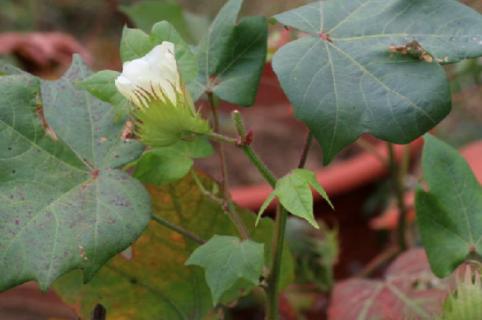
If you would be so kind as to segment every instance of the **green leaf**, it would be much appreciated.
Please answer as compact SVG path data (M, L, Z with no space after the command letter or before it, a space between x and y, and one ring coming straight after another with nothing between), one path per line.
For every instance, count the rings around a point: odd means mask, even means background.
M158 224L151 223L148 229L132 247L132 259L127 259L123 256L118 256L113 259L87 284L83 285L80 276L74 273L64 276L54 286L63 299L77 308L82 318L89 318L93 306L99 302L106 307L110 319L131 319L135 316L136 320L166 319L173 320L199 320L204 319L213 305L209 289L204 278L202 269L183 265L189 256L199 245L190 239ZM161 187L148 186L153 201L155 214L196 234L203 239L209 239L216 234L230 236L237 235L237 231L219 204L203 194L191 176L188 176L177 184ZM253 240L265 245L264 260L267 266L271 263L271 239L274 230L272 219L262 219L258 228L254 229L254 214L245 210L238 209L249 230ZM228 304L245 294L254 286L247 282L235 285L233 291L223 296L221 302ZM282 282L284 286L292 279L293 264L290 252L285 248L282 267ZM202 182L207 190L215 189L216 184L206 177L201 177Z
M275 192L281 203L290 213L306 220L314 227L318 229L319 227L314 217L313 208L313 199L310 187L303 174L304 169L297 169L279 180L276 185Z
M172 24L178 30L179 30L184 37L189 38L190 33L186 24L182 8L179 4L171 3L164 3L157 1L141 1L128 6L121 6L120 10L126 14L131 19L132 19L136 26L145 31L148 32L157 22L165 20Z
M198 73L198 64L197 59L191 49L182 38L173 26L165 21L154 24L150 35L146 34L144 31L137 29L124 28L120 48L122 60L125 62L140 58L144 56L156 46L160 44L164 41L168 41L174 43L176 52L176 59L182 79L187 84L195 79Z
M257 226L263 214L268 207L275 198L276 197L276 193L273 191L263 203L260 208L258 212L257 217L255 224Z
M261 73L266 59L267 49L267 23L264 17L250 17L242 19L238 25L235 24L242 4L242 0L229 0L221 10L211 25L207 34L200 43L198 50L199 70L199 76L196 83L189 85L195 101L206 91L212 92L220 98L231 103L248 106L254 103Z
M295 169L290 173L277 181L274 191L263 204L258 214L258 219L259 219L268 206L273 200L275 196L279 199L284 208L294 215L304 219L317 229L319 228L318 224L315 219L313 211L313 198L310 184L325 199L333 209L333 206L322 186L318 182L314 173L305 169Z
M161 185L171 183L184 177L191 169L193 165L193 159L206 157L212 154L213 150L211 145L206 139L202 138L191 141L180 141L173 145L167 147L154 149L147 152L137 162L134 176L143 182L157 185Z
M115 81L120 73L116 71L108 70L104 70L87 77L86 79L79 83L78 87L84 89L97 98L105 102L112 104L115 108L119 118L122 119L126 117L130 110L129 101L120 94L115 85Z
M363 133L369 133L384 140L397 143L407 143L428 131L443 119L450 110L450 91L443 68L436 62L450 63L482 55L482 17L471 9L453 0L431 0L417 1L395 0L328 0L311 4L274 16L281 23L310 34L286 45L277 52L273 60L273 67L286 93L295 108L295 116L306 123L322 146L324 153L324 162L328 164L340 150L354 141ZM396 53L396 47L413 46L429 60L433 55L433 64L423 61L416 55Z
M89 72L76 56L70 70L59 80L54 82L41 82L42 107L38 106L39 101L40 81L30 76L20 75L0 77L0 149L3 155L0 161L0 254L0 291L30 280L36 280L44 291L59 276L72 269L82 269L88 281L109 258L128 247L142 232L150 219L150 202L147 192L138 182L117 168L135 159L142 151L142 146L135 142L121 141L122 124L114 124L111 106L96 99L86 92L75 89L75 83L85 78Z
M329 198L326 192L322 186L320 184L317 179L315 174L312 171L304 169L297 169L293 171L293 174L301 180L303 180L317 191L322 197L330 206L333 210L335 208L334 207Z
M430 188L430 192L426 192L421 189L417 190L416 201L417 220L423 244L426 250L432 270L439 277L447 276L466 260L475 256L482 257L482 188L464 159L459 155L457 151L443 142L431 136L426 135L422 162L424 177Z
M121 40L120 47L120 52L121 58L123 62L130 61L145 56L150 50L156 46L152 43L151 38L143 30L124 27Z
M222 295L232 287L235 283L241 279L247 280L254 285L258 285L264 263L263 261L264 249L263 245L250 240L240 240L238 237L214 235L209 241L195 250L186 262L186 265L196 265L202 267L205 271L205 275L207 283L210 288L214 306L218 303Z
M198 71L198 62L196 57L189 47L172 25L165 21L154 24L151 33L151 41L156 44L160 44L164 41L168 41L174 43L176 48L176 57L179 67L179 71L182 76L182 80L186 83L189 83L196 78Z

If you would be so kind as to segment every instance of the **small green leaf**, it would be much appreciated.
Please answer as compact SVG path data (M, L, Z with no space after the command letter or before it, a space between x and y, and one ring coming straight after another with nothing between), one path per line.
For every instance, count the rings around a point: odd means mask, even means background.
M313 198L309 183L305 178L303 169L297 169L282 178L277 182L275 192L281 203L290 213L306 220L314 227L318 229L319 227L314 217L313 208Z
M205 271L205 275L207 283L211 291L213 299L213 304L216 305L223 294L233 287L239 280L243 279L255 285L259 284L259 279L261 275L264 262L264 245L250 240L241 240L235 237L214 235L209 241L195 250L186 262L186 265L196 265L202 267Z
M125 118L130 110L129 105L129 101L122 96L117 89L115 85L115 79L119 76L119 72L111 70L103 70L92 75L86 78L86 79L79 83L78 87L87 90L91 94L101 100L108 103L112 104L116 109L119 118Z
M205 138L199 138L193 141L180 141L171 146L151 150L145 153L137 163L134 176L143 182L157 185L161 185L171 183L184 177L189 172L193 165L193 159L206 157L212 154L213 150L211 145Z
M220 98L231 103L248 106L254 103L262 69L266 60L267 46L267 23L264 17L250 17L242 19L240 23L236 25L237 17L241 8L242 0L229 0L221 10L209 29L208 33L201 42L198 48L199 72L198 80L189 86L195 101L205 92L210 91L214 93Z
M283 88L294 107L296 117L306 123L322 146L325 164L329 163L339 151L354 141L363 133L369 133L381 139L396 143L407 143L425 133L436 125L449 113L451 105L450 90L444 70L438 63L450 63L482 55L482 16L455 0L429 0L417 1L395 0L328 0L315 2L275 16L280 23L310 34L288 44L276 52L273 61L273 66ZM398 46L405 46L415 44L433 56L432 63L393 50Z
M276 193L273 191L263 203L257 215L257 220L256 218L255 226L257 226L264 212L275 198L276 197Z
M266 209L273 200L275 196L278 197L282 205L292 214L306 220L314 227L318 229L319 227L314 217L313 208L313 199L310 185L325 199L332 208L334 208L326 192L318 182L315 175L312 171L304 169L295 169L289 174L278 180L276 184L275 189L266 200L258 213L256 224Z
M141 1L128 6L121 6L120 10L126 14L135 24L138 27L146 32L150 30L155 23L165 20L172 24L183 36L188 38L190 35L184 16L182 6L175 3L164 3L161 1Z
M185 83L189 83L196 78L198 71L198 62L196 57L187 43L183 39L172 25L166 21L161 21L153 26L150 37L152 43L156 45L161 43L164 41L168 41L175 44L176 53L176 57L179 67L179 71L182 77L182 79Z
M173 43L175 46L176 59L183 82L187 84L193 81L196 77L198 73L198 62L196 57L187 43L183 39L172 25L166 21L162 21L155 24L152 28L150 35L139 29L124 28L120 49L123 62L129 61L143 57L156 46L161 44L164 40Z
M313 187L322 197L330 206L333 210L335 208L334 207L329 198L325 190L324 189L320 184L316 178L316 175L312 171L304 169L296 169L295 171L298 176L303 179Z
M120 47L120 52L121 58L123 62L130 61L142 57L148 53L154 46L148 34L146 34L143 30L124 27Z
M423 244L426 250L432 270L438 277L444 277L452 273L460 264L474 256L482 257L482 188L465 160L460 156L456 150L443 142L427 134L425 141L422 164L424 173L424 178L428 184L430 189L427 193L421 189L417 190L416 201L417 219Z

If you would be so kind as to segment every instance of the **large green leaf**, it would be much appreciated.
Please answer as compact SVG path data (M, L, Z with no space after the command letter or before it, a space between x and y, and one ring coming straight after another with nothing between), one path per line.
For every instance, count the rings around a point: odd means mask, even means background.
M264 245L250 240L242 240L237 237L229 236L222 236L214 235L209 241L195 250L186 262L186 265L197 265L204 268L206 281L211 291L214 305L218 303L224 293L228 291L239 281L243 279L254 285L258 285L260 280L264 263Z
M66 301L76 306L83 317L87 318L94 305L100 303L106 306L109 319L119 319L148 320L154 319L171 320L191 320L204 319L213 306L212 299L201 268L184 266L185 261L199 245L189 238L158 224L151 223L148 230L131 248L132 259L127 259L124 254L116 257L98 273L90 283L83 285L79 274L73 273L65 276L55 284L55 288ZM149 186L153 201L155 214L192 232L204 239L209 239L215 234L228 236L237 235L236 230L219 204L203 194L189 175L178 184L161 187ZM263 243L266 249L264 260L267 266L270 262L270 244L274 226L270 219L263 219L258 228L254 231L254 216L251 212L239 210L251 233L253 241ZM293 264L288 250L284 252L282 280L285 285L291 280ZM240 288L248 288L254 285L237 285L231 292L223 296L222 301L227 303L240 296ZM208 178L199 178L208 190L212 190L213 183Z
M248 106L254 103L262 69L265 62L267 50L267 23L264 17L250 17L242 19L237 26L236 22L243 0L229 0L221 10L198 47L199 73L197 81L190 85L195 101L205 92L212 92L222 99L231 103Z
M421 234L423 244L426 250L433 272L440 277L444 277L450 274L459 265L467 259L476 257L482 259L482 188L468 165L455 149L431 136L427 135L425 139L425 144L422 164L425 178L431 191L426 192L421 189L417 191L416 200L417 219Z
M130 245L143 231L150 217L150 201L147 193L139 183L117 168L134 159L141 153L142 147L136 143L121 140L122 124L114 124L112 107L75 88L74 83L86 77L89 73L77 57L66 75L58 81L42 83L42 108L38 104L40 81L26 75L0 77L0 148L2 155L0 162L0 249L0 291L30 280L37 280L44 290L58 277L69 270L78 268L83 269L87 281L110 258Z
M295 109L296 116L307 124L323 147L325 163L329 163L338 152L366 132L385 140L397 143L407 143L426 132L444 118L450 110L450 92L443 68L436 62L449 63L482 55L482 17L471 9L453 0L328 0L311 4L274 16L281 23L310 34L281 48L273 58L273 67Z

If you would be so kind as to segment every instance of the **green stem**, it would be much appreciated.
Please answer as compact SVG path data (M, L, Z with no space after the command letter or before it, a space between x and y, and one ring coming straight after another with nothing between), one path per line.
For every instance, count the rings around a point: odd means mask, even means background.
M285 239L287 218L288 218L288 212L280 205L278 205L275 226L275 236L273 240L273 260L270 273L270 276L268 280L268 289L267 294L268 298L268 302L266 320L275 320L279 319L279 306L280 284L281 267L283 258L283 251ZM298 168L304 168L312 144L313 136L311 132L309 132L300 158Z
M407 243L407 220L408 210L406 206L405 199L405 188L404 181L406 173L402 169L402 167L406 167L398 164L395 158L395 153L393 144L389 143L388 142L389 163L394 193L395 193L399 214L397 230L397 237L399 246L402 251L406 250L408 246Z
M231 196L229 190L229 186L227 166L225 152L223 143L218 142L218 151L222 176L222 184L224 203L225 210L238 231L242 239L249 239L249 234L245 225L243 221L239 215L232 201ZM219 120L218 107L214 97L213 93L208 93L208 97L210 106L212 111L214 123L214 130L217 136L221 136L219 133L220 127Z
M283 250L285 238L286 225L288 213L281 205L278 204L275 225L275 234L273 240L272 259L272 263L268 280L267 297L268 301L266 317L266 320L275 320L279 319L279 309L280 283L281 268L283 257Z
M274 188L277 180L273 173L271 171L256 153L250 145L246 141L247 131L240 113L236 110L237 111L233 111L232 116L234 122L236 126L237 132L240 138L241 142L239 146L244 152L247 157L256 168L266 181Z
M224 135L213 132L212 132L207 135L207 137L216 142L226 143L231 144L236 144L237 142L238 141L234 138L229 137Z
M298 168L303 168L305 167L309 152L310 149L312 144L313 139L313 135L311 131L309 131L307 135L306 141L303 149L301 157L299 163Z
M152 215L152 220L163 226L176 232L200 244L204 244L206 241L202 239L198 236L191 232L179 226L174 224L163 218L155 215Z

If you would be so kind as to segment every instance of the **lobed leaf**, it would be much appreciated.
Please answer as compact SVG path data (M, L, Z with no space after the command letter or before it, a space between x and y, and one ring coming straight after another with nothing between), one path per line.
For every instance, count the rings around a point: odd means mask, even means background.
M213 304L216 305L219 301L224 293L233 287L239 280L245 280L256 286L258 285L264 263L264 245L250 240L240 240L239 238L231 236L222 236L214 235L209 241L196 249L186 262L186 265L196 265L202 267L205 271L205 277L213 298Z
M396 143L407 143L425 133L437 124L449 113L451 105L449 85L443 69L438 63L450 63L482 55L482 17L476 12L454 0L426 0L422 1L390 0L326 0L312 3L275 16L280 23L307 32L307 36L292 42L280 49L273 58L273 66L283 88L294 107L296 117L306 123L322 146L324 153L324 162L328 164L339 151L354 141L363 133L369 133L381 139ZM410 47L414 47L418 55L411 54Z
M113 107L98 100L86 92L76 89L75 83L86 78L89 72L77 56L69 70L59 81L45 82L26 75L5 76L0 78L0 144L2 155L0 159L0 246L0 291L30 280L36 280L44 291L59 276L72 269L83 269L86 281L110 258L127 247L142 233L150 218L150 201L147 193L140 184L118 168L135 159L142 151L142 146L133 141L129 142L121 139L122 124L113 122ZM39 98L41 89L41 105Z
M197 267L188 267L183 264L198 246L193 240L159 224L151 223L148 229L132 247L129 253L120 255L111 260L88 284L84 285L79 274L73 273L66 275L55 284L55 288L64 300L73 305L83 317L88 318L94 305L100 303L106 307L110 319L128 319L149 320L154 319L177 320L196 320L205 319L213 306L209 288L206 283L202 270ZM237 235L237 231L219 204L204 194L192 178L189 176L175 184L161 187L148 186L153 201L155 214L196 234L203 239L208 239L215 235L232 236ZM265 249L263 261L269 266L271 250L270 245L273 232L273 221L263 218L258 229L254 230L254 215L250 212L239 209L241 216L250 230L253 241L263 244ZM221 299L221 303L231 303L250 290L255 285L242 281L235 284ZM290 252L286 249L283 255L282 282L285 286L291 279L293 264ZM201 177L202 182L209 191L216 186L209 178Z
M327 202L333 209L333 206L322 186L318 182L313 172L305 169L295 169L289 174L278 180L276 184L275 189L266 200L263 204L258 214L258 220L276 196L280 201L283 207L287 209L292 214L304 219L317 229L319 228L318 224L315 219L313 211L313 198L310 186L312 186Z
M328 311L328 319L339 320L354 320L387 319L399 320L412 319L435 319L440 312L449 287L448 282L438 280L430 271L426 256L422 249L414 249L404 253L391 264L382 280L362 279L354 278L339 282L335 286L332 296L331 304Z

